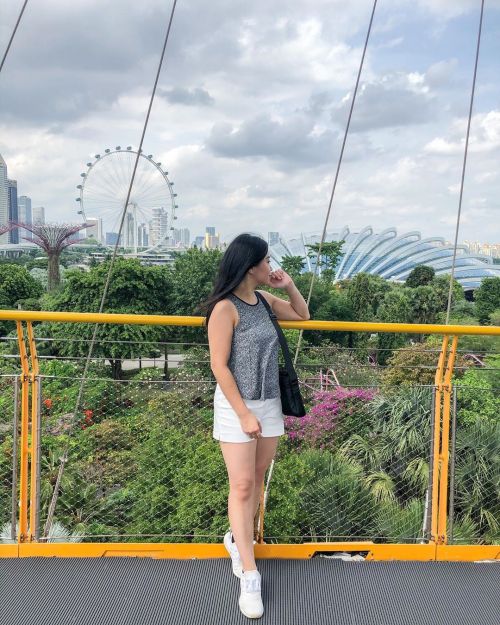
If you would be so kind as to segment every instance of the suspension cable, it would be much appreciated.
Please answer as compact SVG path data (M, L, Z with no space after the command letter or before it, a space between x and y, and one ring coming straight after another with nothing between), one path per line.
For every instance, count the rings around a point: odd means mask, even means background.
M15 25L14 29L12 33L8 44L0 65L0 72L2 71L4 64L8 54L15 35L19 25L21 19L27 4L28 0L25 0L22 7Z
M466 135L463 160L461 176L460 191L454 242L452 265L450 278L446 317L445 325L448 325L450 316L455 266L458 236L460 223L463 195L465 175L468 151L471 122L473 107L479 55L482 29L484 6L484 0L481 0L481 5L476 50L473 77L470 100Z
M134 182L139 159L142 151L142 147L161 71L177 2L177 0L173 0L167 29L153 87L137 153L125 203L123 209L117 239L113 251L98 312L102 313L107 295L113 267L116 256L122 229ZM97 333L99 326L95 323L93 334L80 384L79 391L74 410L70 424L71 427L75 425L88 370ZM44 530L44 534L47 535L51 524L57 501L59 485L66 460L69 447L69 440L61 457L61 462L57 479Z

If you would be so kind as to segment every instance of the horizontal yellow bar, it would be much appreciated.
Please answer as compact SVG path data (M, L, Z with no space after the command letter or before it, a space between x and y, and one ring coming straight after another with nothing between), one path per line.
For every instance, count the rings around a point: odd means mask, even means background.
M19 543L19 557L147 557L157 559L229 558L228 554L223 544L185 543ZM283 544L256 544L254 548L255 558L308 559L319 553L332 554L336 552L368 552L366 558L370 560L410 560L430 561L435 560L436 544L377 544L362 541L358 542ZM0 557L16 557L11 554L3 552L0 545Z
M36 311L0 310L0 320L27 321L47 321L81 323L100 323L177 326L202 326L205 317L199 316L187 316L99 313ZM329 331L384 332L414 333L456 335L500 335L500 326L482 326L460 325L426 324L387 323L308 320L309 321L280 321L280 327L287 329L322 330Z
M500 560L500 545L437 545L437 560L458 561L492 560Z
M308 559L319 553L368 551L367 560L443 561L461 561L500 560L500 545L444 545L422 544L375 544L368 542L349 542L345 543L265 544L254 546L256 558ZM146 557L158 559L229 558L227 552L222 544L183 543L27 543L0 545L0 558L27 557Z

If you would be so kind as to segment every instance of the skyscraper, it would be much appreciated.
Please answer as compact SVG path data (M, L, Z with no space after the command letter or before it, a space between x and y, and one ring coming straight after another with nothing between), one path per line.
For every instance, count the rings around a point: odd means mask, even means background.
M164 208L152 208L152 218L149 222L149 245L153 246L166 238L168 226L168 215Z
M174 245L179 244L186 247L189 247L190 236L190 232L188 228L183 228L181 229L174 229L173 234L173 241Z
M32 222L32 211L31 198L27 196L23 195L18 197L18 209L19 221L29 224L33 223ZM25 229L22 228L18 229L19 242L25 242L25 237L31 240L32 236L31 232Z
M102 218L92 217L86 218L86 223L93 224L86 228L86 237L93 235L94 239L100 243L102 242Z
M45 208L42 206L38 207L33 207L32 210L32 223L35 224L45 224Z
M8 179L7 164L0 154L0 226L7 225L9 218L9 202ZM0 244L5 244L9 242L9 232L0 235Z
M18 209L17 186L17 180L7 179L8 191L8 204L9 202L8 215L9 221L18 221ZM19 232L17 228L8 232L8 237L9 243L15 244L19 243Z

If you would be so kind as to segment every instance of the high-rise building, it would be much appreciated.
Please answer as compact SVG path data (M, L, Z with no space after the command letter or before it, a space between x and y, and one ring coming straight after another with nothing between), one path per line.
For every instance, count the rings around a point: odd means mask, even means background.
M139 224L138 228L137 241L137 245L140 247L147 247L148 245L148 241L149 239L147 231L146 223L142 222L144 223Z
M219 247L220 243L219 238L219 234L214 234L212 235L208 233L205 233L205 237L204 246L207 249L215 249Z
M33 207L32 210L32 223L35 224L45 224L45 209L42 205L41 207Z
M168 214L164 208L156 208L152 210L153 216L148 225L149 229L149 245L153 246L166 238L168 230Z
M215 227L211 227L207 226L206 229L205 233L211 235L211 236L215 236Z
M190 232L188 228L184 228L180 229L174 229L173 234L173 245L179 245L185 247L189 247L190 236Z
M194 241L193 244L194 245L198 248L203 250L205 238L203 235L199 235L201 236L196 236Z
M86 228L86 236L89 237L92 235L95 239L97 241L100 243L102 242L102 231L103 227L102 218L95 217L91 217L86 219L86 223L92 224Z
M17 180L7 179L8 189L9 208L8 212L9 216L9 221L18 221L18 209L17 186ZM8 237L9 243L15 244L19 244L19 233L17 227L8 232Z
M112 246L116 245L118 238L118 233L116 232L106 232L105 235L105 244L111 246L112 244Z
M32 222L32 211L31 198L27 196L23 195L18 197L18 209L19 221L29 224L33 223ZM20 242L25 242L27 237L30 241L32 238L32 233L24 228L18 228L18 234Z
M8 179L7 164L0 154L0 226L7 225L9 218L9 200ZM0 244L7 244L9 241L9 232L7 232L0 236Z

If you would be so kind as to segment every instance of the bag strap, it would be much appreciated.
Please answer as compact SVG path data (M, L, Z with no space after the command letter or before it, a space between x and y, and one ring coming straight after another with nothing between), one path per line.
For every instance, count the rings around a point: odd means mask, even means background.
M298 380L297 375L294 369L285 335L284 334L279 324L275 315L265 297L261 295L258 291L255 291L256 295L262 302L266 308L277 332L285 362L285 365L291 380Z

